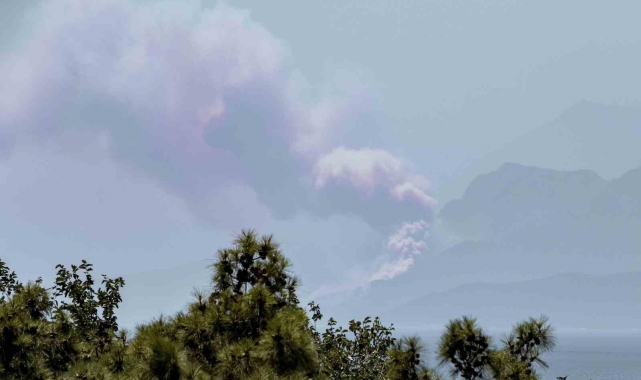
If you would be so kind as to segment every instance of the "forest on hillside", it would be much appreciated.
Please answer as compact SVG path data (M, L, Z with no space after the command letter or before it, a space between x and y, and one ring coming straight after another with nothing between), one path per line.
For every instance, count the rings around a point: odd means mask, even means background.
M417 379L431 380L457 376L464 379L529 380L538 379L537 369L548 367L541 356L555 347L555 337L549 321L543 316L516 323L511 334L495 343L471 316L463 316L448 322L437 349L440 363L426 363L426 349L416 336L395 339L393 324L385 325L379 318L350 321L347 327L340 327L333 318L324 319L319 305L313 302L303 307L297 297L298 279L291 271L291 265L271 236L259 236L251 229L238 234L231 247L217 251L217 261L212 265L211 291L194 293L194 298L186 309L171 316L162 316L137 326L133 333L119 329L116 312L122 300L119 290L126 284L122 277L110 278L104 275L97 284L92 265L85 261L69 268L58 264L55 284L47 288L40 279L23 283L4 261L0 260L0 378L11 380L83 379L88 380L127 379L168 380L191 379L309 379L384 380Z

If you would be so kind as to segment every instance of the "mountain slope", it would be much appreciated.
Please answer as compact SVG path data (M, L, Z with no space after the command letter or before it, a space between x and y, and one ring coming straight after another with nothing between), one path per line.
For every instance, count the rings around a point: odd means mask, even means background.
M512 142L496 150L453 175L452 179L436 189L436 196L443 205L452 200L460 197L470 182L479 175L495 170L505 162L514 162L525 165L561 170L569 170L590 169L607 180L619 177L628 170L641 165L641 151L638 147L641 136L641 109L617 106L610 106L592 102L582 101L569 108L549 123L526 133Z
M513 164L505 164L496 171L477 177L470 185L462 198L449 202L439 213L439 228L464 240L480 240L525 245L533 249L545 249L560 248L590 252L607 250L625 254L638 253L641 242L635 230L641 229L641 169L635 169L612 181L606 181L592 172L584 170L570 171L559 171Z
M531 316L548 315L556 327L571 328L615 328L628 329L641 327L641 272L601 276L571 273L552 276L540 279L507 284L477 283L462 286L442 292L434 293L415 299L386 312L382 316L398 325L414 326L418 325L445 324L448 320L465 315L474 315L485 327L508 327L517 321Z
M635 169L612 181L607 181L590 171L559 171L506 163L499 170L476 178L470 185L462 199L450 202L441 211L429 242L431 253L420 258L407 273L390 280L373 282L367 291L332 309L333 315L349 318L381 313L386 307L400 304L409 297L447 290L465 284L488 281L506 283L531 279L567 272L578 272L602 275L626 271L641 271L641 193L641 169Z

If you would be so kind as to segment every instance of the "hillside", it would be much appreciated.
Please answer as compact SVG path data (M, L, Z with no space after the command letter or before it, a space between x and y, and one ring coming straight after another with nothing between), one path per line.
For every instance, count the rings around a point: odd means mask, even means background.
M641 315L641 272L601 276L571 273L552 276L540 279L507 284L475 283L461 286L447 291L430 294L410 301L387 311L383 316L393 320L398 325L418 325L443 324L453 317L470 314L478 317L481 324L498 328L509 327L514 321L541 314L548 315L558 328L574 328L603 329L610 328L629 329L638 328Z
M420 258L408 272L391 280L372 283L366 291L351 295L351 299L333 308L335 315L343 317L382 313L385 308L398 306L412 297L446 291L466 284L489 282L506 284L569 272L578 272L595 275L605 275L628 271L641 271L641 206L641 169L635 169L610 182L587 170L559 171L506 163L496 171L477 177L470 185L462 198L448 203L440 212L429 243L430 253Z
M477 178L471 183L462 199L448 203L438 216L439 224L433 231L429 253L419 259L409 272L391 280L374 282L366 289L318 299L327 314L342 320L386 313L388 308L402 305L412 299L433 293L446 292L471 283L490 283L506 284L569 272L605 275L628 271L641 271L641 240L638 232L641 228L641 169L635 169L610 182L589 171L560 171L506 163L500 169ZM210 261L205 260L159 272L151 272L126 277L127 285L123 291L123 304L118 314L125 325L155 310L170 313L185 306L193 287L208 284ZM307 289L301 295L305 300L313 289ZM452 239L445 244L442 239L445 234ZM167 284L166 278L179 279ZM389 315L389 323L398 319Z
M436 189L436 195L442 205L461 196L472 180L482 174L495 170L506 162L516 162L523 165L541 167L559 170L573 170L588 169L593 171L601 177L609 180L622 176L626 171L641 165L641 150L637 148L641 137L641 109L618 106L612 106L586 101L582 101L569 108L553 120L524 134L510 143L496 150L453 175L451 180Z
M438 215L439 227L462 240L478 240L509 243L516 245L526 245L533 249L557 249L578 250L590 255L598 250L621 254L636 253L641 244L637 231L641 228L641 169L635 169L612 181L606 181L593 172L585 170L559 171L513 164L505 164L496 171L476 178L470 185L462 198L448 203Z

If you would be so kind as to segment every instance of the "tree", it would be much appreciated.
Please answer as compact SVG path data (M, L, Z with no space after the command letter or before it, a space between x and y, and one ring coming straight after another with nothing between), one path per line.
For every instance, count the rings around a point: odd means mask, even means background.
M493 379L498 380L537 380L538 378L523 362L519 361L517 357L513 356L507 349L503 349L499 350L494 350L491 354L491 361L489 367Z
M10 272L5 263L0 260L0 291L3 295L0 302L0 377L12 379L37 379L60 378L72 368L79 367L92 359L98 359L101 354L106 352L118 328L114 311L121 300L119 290L125 283L121 278L111 280L103 276L104 289L93 290L93 281L90 274L91 265L83 261L80 266L72 266L72 273L59 264L55 287L48 289L43 287L41 278L24 285L18 281L15 272ZM80 269L85 270L85 281L76 273ZM60 302L55 297L67 297Z
M350 320L348 329L337 327L337 323L332 317L328 321L328 327L322 335L317 329L316 323L321 320L323 316L318 305L311 301L309 305L312 315L312 323L309 328L316 344L318 358L320 362L320 374L330 379L375 379L382 378L387 370L389 351L396 339L392 337L393 326L387 327L381 324L379 317L372 320L369 316L362 321ZM347 336L351 333L351 339Z
M212 295L215 299L221 292L231 291L236 295L246 294L254 287L263 287L275 297L277 309L290 305L298 305L299 302L295 292L299 282L298 278L289 273L291 263L280 251L278 245L273 240L273 236L263 236L260 240L254 230L243 230L235 240L232 248L218 250L218 260L213 266L214 271L212 279L215 291Z
M420 341L420 338L415 336L403 338L394 345L389 354L387 373L387 380L441 380L440 376L433 370L428 367L424 360L425 354L425 350Z
M55 266L58 270L54 292L55 296L67 297L72 302L61 301L59 308L68 313L73 320L78 334L88 343L94 346L94 353L97 357L102 354L113 339L118 329L117 318L114 311L122 300L119 290L125 284L123 278L110 279L104 274L102 282L104 289L100 288L96 291L94 287L95 283L91 274L93 270L93 265L83 260L79 266L72 265L70 271L61 265ZM83 271L84 281L79 273L79 269Z
M538 318L530 318L529 320L521 322L515 325L512 332L504 343L508 347L511 354L515 356L522 362L526 364L530 367L534 364L537 364L544 368L548 368L547 363L541 359L540 355L553 350L556 344L556 339L551 326L547 317L542 316Z
M17 277L16 273L12 271L7 267L5 262L0 259L0 303L5 303L6 297L10 297L14 293L23 286L17 281Z
M532 318L518 323L513 327L513 331L503 341L504 346L499 352L495 353L492 362L491 369L495 378L500 379L514 379L519 380L536 379L536 371L534 367L535 364L544 368L548 368L547 363L540 358L543 353L551 351L555 347L556 339L551 326L547 317L542 316L538 318Z
M453 366L452 374L460 376L467 380L483 379L487 377L487 369L490 362L491 347L490 349L491 340L476 323L476 319L466 316L459 319L451 320L447 326L446 331L441 338L438 353L442 365L449 363Z
M517 323L510 334L503 341L503 346L498 348L492 347L490 339L476 323L475 319L468 317L451 321L441 339L439 350L442 364L450 363L453 367L452 374L459 375L465 379L477 379L492 378L498 380L536 380L538 377L533 365L537 365L547 368L547 364L541 358L542 354L553 349L555 345L555 337L547 318L542 316Z
M46 318L51 310L52 302L46 290L37 283L28 283L27 285L16 287L12 297L0 304L0 378L11 379L45 379L50 372L41 349L46 346L47 340L46 334L48 328Z
M188 356L212 374L225 379L243 379L255 376L268 376L291 377L297 373L312 374L317 371L317 360L312 337L307 328L309 320L303 309L298 306L299 302L296 293L298 279L289 272L291 264L282 254L271 236L258 237L254 230L241 231L231 248L219 250L213 268L211 293L195 292L195 302L190 304L186 313L179 313L173 321L177 337L185 347Z
M231 248L219 250L213 268L210 290L196 291L188 308L169 316L162 316L137 326L132 337L125 331L120 331L115 313L121 300L120 291L125 281L121 278L111 279L103 275L102 287L97 289L92 276L93 266L85 261L68 269L58 264L55 285L51 288L43 288L41 279L23 284L4 262L0 259L0 378L11 380L27 379L42 380L112 380L127 379L150 380L278 380L339 380L440 380L440 376L426 364L426 351L417 337L393 338L394 325L384 326L378 318L367 317L361 321L351 320L345 329L330 317L325 331L319 331L317 324L323 317L319 306L313 302L309 303L311 318L300 305L296 293L299 281L290 271L291 265L270 236L259 237L249 229L237 236ZM540 355L554 349L555 337L547 318L530 319L516 324L499 349L492 347L490 339L470 316L449 321L438 348L441 364L452 364L454 373L466 379L537 380L535 366L547 367Z

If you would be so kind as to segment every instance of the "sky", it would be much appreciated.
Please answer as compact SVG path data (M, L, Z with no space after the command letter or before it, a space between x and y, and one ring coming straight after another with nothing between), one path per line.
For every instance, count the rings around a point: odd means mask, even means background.
M374 280L389 280L410 270L417 257L429 252L425 235L439 205L439 188L463 168L556 116L565 109L584 99L610 105L640 106L641 37L636 21L641 8L637 1L446 1L316 0L307 2L102 0L12 1L0 2L0 21L4 26L0 46L0 253L10 267L26 278L53 275L55 265L90 260L100 272L115 276L164 269L209 258L244 227L275 235L294 264L307 294L320 295L362 287Z

